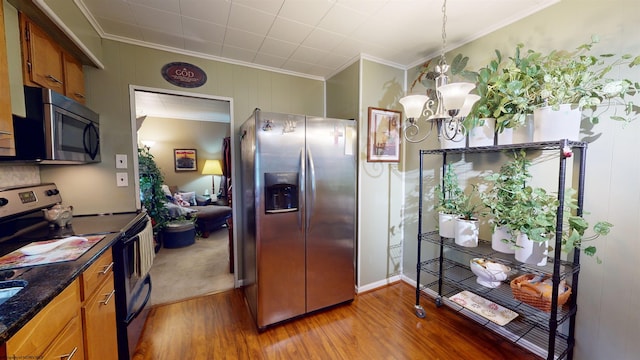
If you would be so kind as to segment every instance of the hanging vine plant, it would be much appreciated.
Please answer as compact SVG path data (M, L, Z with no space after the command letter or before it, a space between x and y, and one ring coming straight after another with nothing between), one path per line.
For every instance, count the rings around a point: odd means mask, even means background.
M153 155L150 152L148 147L138 148L139 173L140 189L140 197L142 205L152 220L154 227L154 234L158 234L166 225L169 219L169 212L165 205L166 201L162 188L164 182L164 178L154 159Z

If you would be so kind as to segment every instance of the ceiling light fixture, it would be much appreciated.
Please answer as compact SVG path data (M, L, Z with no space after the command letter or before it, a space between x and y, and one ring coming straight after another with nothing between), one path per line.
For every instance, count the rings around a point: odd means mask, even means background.
M435 121L437 127L438 137L443 136L449 140L454 140L457 134L463 132L462 121L469 113L474 103L480 98L476 95L469 95L470 91L474 88L476 84L465 82L448 83L449 79L447 75L449 68L445 58L447 16L446 11L446 0L444 0L442 8L443 19L442 24L442 45L440 57L438 64L435 68L435 85L436 101L425 95L409 95L398 100L403 106L408 121L404 131L404 137L407 142L417 143L423 141L430 135ZM422 116L427 117L427 121L431 122L429 132L419 139L420 127L417 121Z

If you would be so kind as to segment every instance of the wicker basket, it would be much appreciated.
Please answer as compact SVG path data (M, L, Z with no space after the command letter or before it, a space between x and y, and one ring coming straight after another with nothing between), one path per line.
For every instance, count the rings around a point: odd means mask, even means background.
M541 310L547 312L551 312L551 298L543 295L541 291L536 287L529 285L528 281L534 278L537 275L531 274L525 274L513 279L510 284L513 294L516 299ZM571 287L565 284L565 292L558 295L558 306L560 307L568 301L571 293ZM542 281L551 277L549 276L545 276Z

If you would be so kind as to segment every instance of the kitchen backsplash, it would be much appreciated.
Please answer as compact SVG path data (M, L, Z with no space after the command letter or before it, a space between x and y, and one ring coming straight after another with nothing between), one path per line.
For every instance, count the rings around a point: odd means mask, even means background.
M30 165L0 165L0 188L17 186L20 185L25 185L40 184L40 172L38 166Z

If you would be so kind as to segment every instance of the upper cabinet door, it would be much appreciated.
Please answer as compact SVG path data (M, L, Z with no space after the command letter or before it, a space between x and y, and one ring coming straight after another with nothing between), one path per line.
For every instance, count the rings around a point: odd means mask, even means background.
M62 49L40 28L27 20L26 25L28 48L28 57L26 61L29 73L29 79L34 83L43 87L51 89L61 94L65 93L64 89L63 56Z
M9 83L7 52L4 30L5 28L4 23L3 4L0 0L0 155L5 156L15 156L11 102Z
M64 57L64 71L65 95L83 104L85 103L85 97L84 76L81 62L65 52Z

